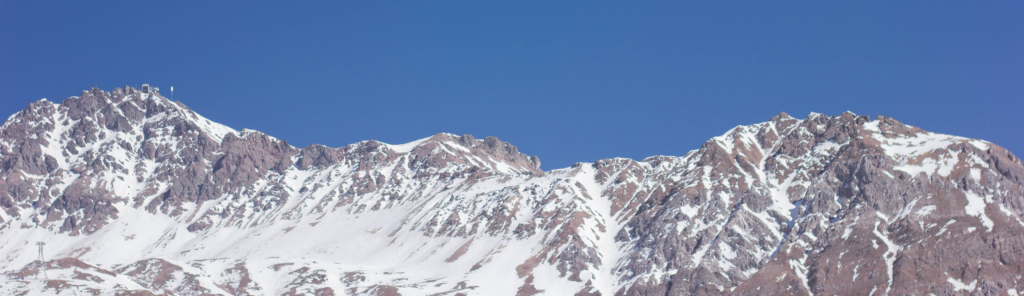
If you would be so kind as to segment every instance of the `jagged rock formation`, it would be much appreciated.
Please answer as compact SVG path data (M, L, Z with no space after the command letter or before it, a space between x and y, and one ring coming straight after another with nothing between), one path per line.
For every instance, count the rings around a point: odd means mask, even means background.
M0 263L2 294L331 295L574 295L957 294L1014 295L1023 290L1024 244L1024 164L1009 151L984 141L930 133L879 115L875 120L849 113L831 117L815 113L801 120L782 113L767 122L735 128L683 156L655 156L642 160L610 159L544 172L538 160L497 139L441 134L399 146L370 140L338 148L315 145L299 148L254 130L236 131L206 119L158 94L125 87L107 93L95 88L56 104L41 99L9 118L0 129ZM36 261L35 241L47 241L47 262Z

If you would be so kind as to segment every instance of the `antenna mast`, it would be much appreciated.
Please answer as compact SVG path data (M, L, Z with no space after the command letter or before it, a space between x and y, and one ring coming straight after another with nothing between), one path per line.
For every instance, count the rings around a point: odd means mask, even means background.
M170 97L171 101L175 100L173 98L173 93L174 89L173 86L170 86L170 91L171 99Z

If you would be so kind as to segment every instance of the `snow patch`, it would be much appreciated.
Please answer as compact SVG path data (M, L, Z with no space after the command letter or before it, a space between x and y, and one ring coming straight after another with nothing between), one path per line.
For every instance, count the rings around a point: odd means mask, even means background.
M951 277L948 277L946 281L954 286L954 291L973 291L975 288L977 282L977 278L969 284L965 284L961 281L955 279Z
M984 141L980 140L972 140L968 142L968 143L977 148L980 150L986 151L989 149L989 145Z
M429 139L431 138L429 137L417 140L408 143L395 145L391 144L384 144L390 149L398 153L410 153L413 149Z
M925 205L918 209L919 210L915 212L915 215L920 216L924 216L928 215L932 212L938 208L934 205Z
M965 191L965 195L967 199L968 203L965 209L966 213L971 216L978 217L983 226L985 226L988 232L992 232L991 231L994 225L993 221L985 215L985 208L987 204L985 201L985 199L969 191Z

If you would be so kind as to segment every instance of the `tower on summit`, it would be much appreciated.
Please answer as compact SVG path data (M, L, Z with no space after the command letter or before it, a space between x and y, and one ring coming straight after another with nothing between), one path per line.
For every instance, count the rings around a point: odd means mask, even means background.
M154 92L158 93L159 92L159 88L154 86L150 86L147 82L147 84L143 84L141 88L141 91L145 93Z

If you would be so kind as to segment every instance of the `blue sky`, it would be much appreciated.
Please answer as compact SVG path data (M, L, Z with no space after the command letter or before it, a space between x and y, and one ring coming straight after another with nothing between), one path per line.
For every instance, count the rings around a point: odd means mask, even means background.
M263 131L299 147L314 143L337 147L368 139L400 144L442 132L498 137L518 146L524 153L540 156L545 170L612 157L642 158L653 155L681 155L735 126L761 122L782 111L802 119L811 111L833 115L849 110L864 115L885 115L932 131L988 140L1021 154L1024 149L1024 118L1024 2L1020 1L871 1L672 1L668 2L530 1L432 1L340 3L336 1L302 1L298 4L255 1L216 1L209 3L178 1L4 1L0 1L0 114L7 116L44 97L57 102L94 86L105 89L148 82L164 89L175 85L175 97L204 116L237 129L248 128Z

